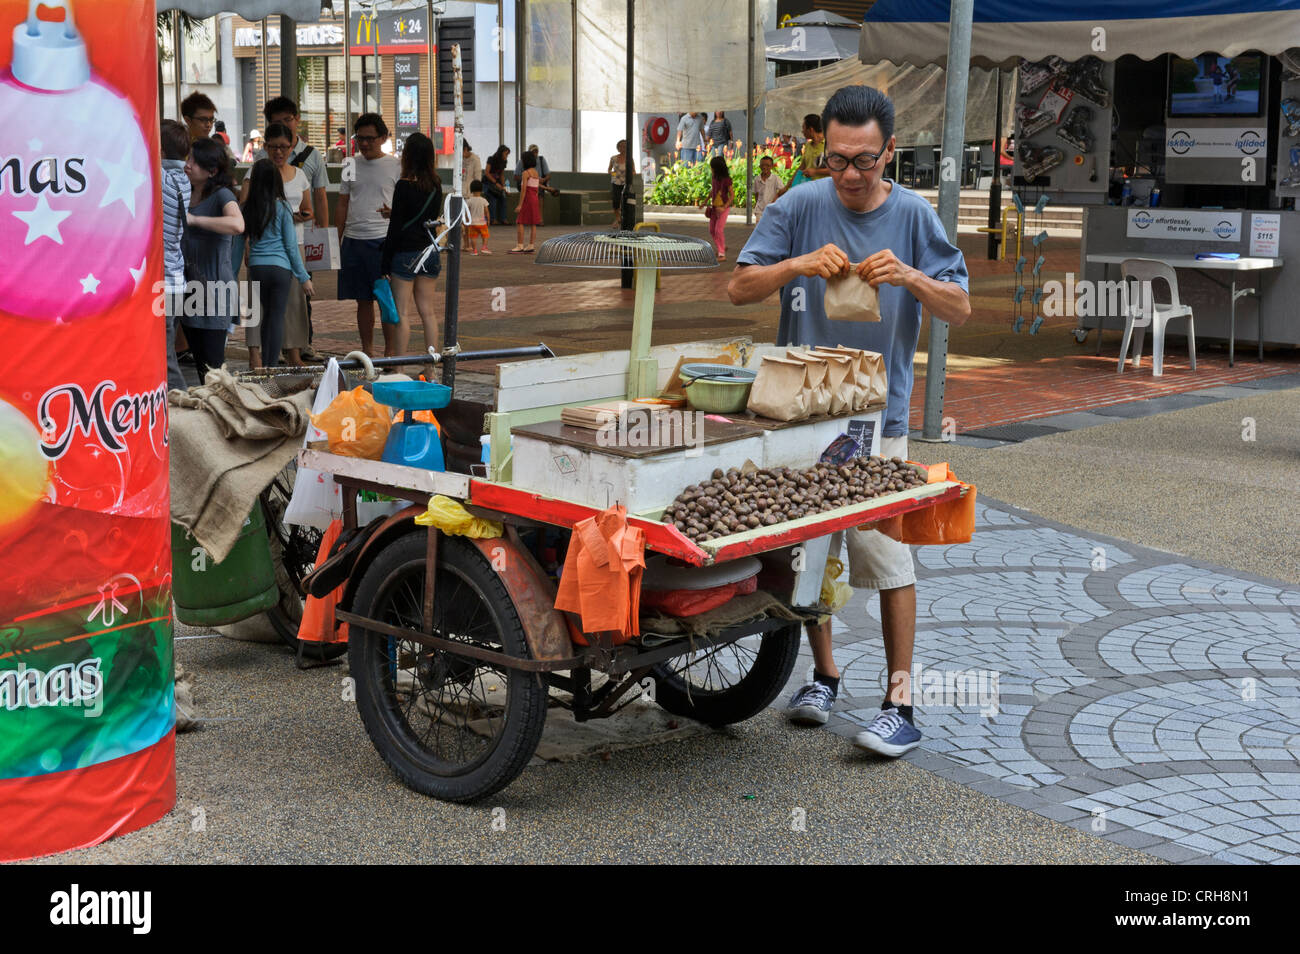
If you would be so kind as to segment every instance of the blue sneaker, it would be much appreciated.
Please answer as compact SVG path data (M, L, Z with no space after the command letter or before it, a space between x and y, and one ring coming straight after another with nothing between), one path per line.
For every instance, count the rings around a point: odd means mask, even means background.
M814 681L798 690L791 698L786 711L790 720L795 723L809 725L823 725L827 723L834 703L835 696L830 687L820 682Z
M867 728L856 735L853 743L861 748L889 757L898 757L919 746L923 734L899 714L897 708L883 709Z

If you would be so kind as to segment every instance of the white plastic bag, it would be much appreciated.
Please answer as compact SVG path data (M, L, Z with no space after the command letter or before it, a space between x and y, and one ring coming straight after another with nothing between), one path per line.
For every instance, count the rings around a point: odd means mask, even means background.
M312 527L325 531L332 520L342 518L342 503L340 489L331 475L298 466L292 495L283 519L284 523ZM321 414L338 395L339 369L337 359L331 358L327 366L313 403L312 415ZM309 422L303 442L304 449L309 441L326 441L327 435Z

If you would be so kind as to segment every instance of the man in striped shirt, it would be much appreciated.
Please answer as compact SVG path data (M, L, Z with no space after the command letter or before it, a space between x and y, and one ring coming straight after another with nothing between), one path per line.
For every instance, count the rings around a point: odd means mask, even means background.
M189 132L184 125L174 120L163 120L160 127L162 159L161 189L162 195L165 290L167 377L168 389L183 389L187 386L180 369L174 345L174 332L177 315L175 305L183 299L185 278L182 245L186 214L191 196L191 185L184 169L190 146Z

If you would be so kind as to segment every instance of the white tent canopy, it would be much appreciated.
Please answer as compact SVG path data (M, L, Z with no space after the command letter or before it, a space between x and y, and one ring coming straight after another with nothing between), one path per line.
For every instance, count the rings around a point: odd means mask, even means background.
M843 86L860 84L878 88L890 96L896 108L895 136L901 146L926 141L937 143L943 127L945 88L945 72L937 66L897 66L887 63L872 66L850 59L818 69L795 74L778 83L778 88L766 91L764 123L768 129L794 133L801 128L803 115L820 112L830 95ZM995 120L996 98L996 74L993 70L972 69L969 78L966 115L966 141L991 139ZM1006 127L1010 128L1013 83L1004 81L1003 117Z
M1300 0L1144 0L1095 0L1083 5L1074 0L1040 0L1032 4L1017 0L975 0L969 62L979 66L1015 66L1021 56L1035 61L1054 54L1072 62L1091 54L1108 61L1129 54L1148 59L1166 52L1189 58L1210 51L1231 57L1253 49L1273 55L1300 45ZM860 60L865 63L945 64L947 58L950 0L878 0L867 13L861 35Z

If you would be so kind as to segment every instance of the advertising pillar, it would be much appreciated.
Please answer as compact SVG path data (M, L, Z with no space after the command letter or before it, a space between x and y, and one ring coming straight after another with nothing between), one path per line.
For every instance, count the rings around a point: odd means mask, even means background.
M0 114L6 119L0 153L0 502L0 860L19 859L98 843L160 819L175 803L173 682L167 435L154 0L0 0Z

